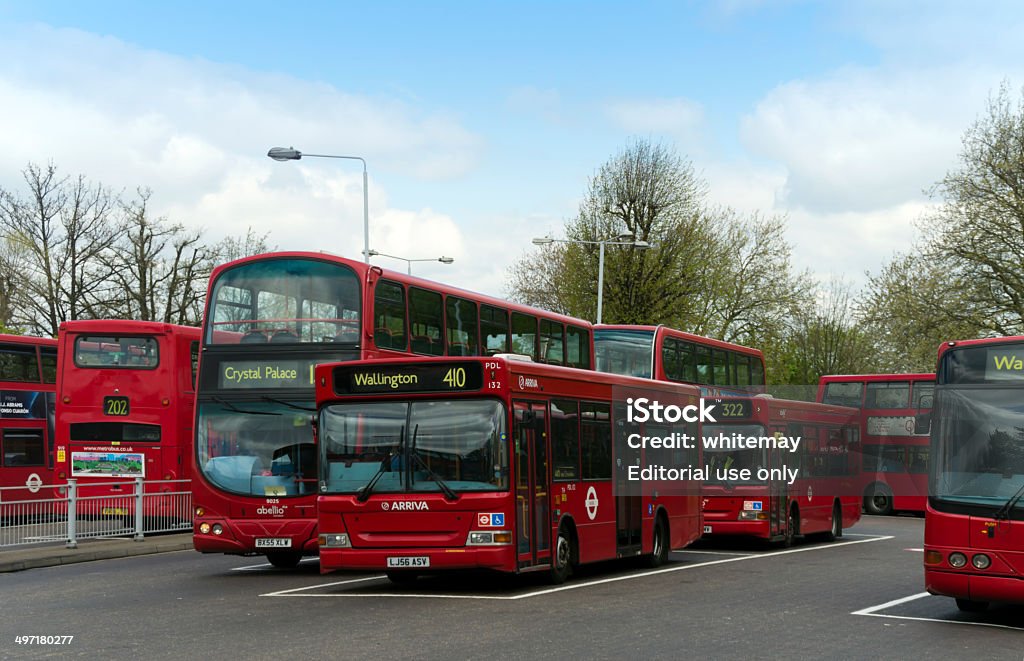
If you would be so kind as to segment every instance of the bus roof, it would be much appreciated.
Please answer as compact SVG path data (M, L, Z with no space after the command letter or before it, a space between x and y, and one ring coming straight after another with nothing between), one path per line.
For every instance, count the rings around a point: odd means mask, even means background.
M1000 336L1002 337L981 338L965 340L959 340L947 341L940 344L938 348L938 356L940 359L946 351L957 348L983 345L1002 344L1009 344L1024 343L1024 336Z
M365 282L368 274L372 272L379 278L384 278L415 286L442 291L449 295L464 297L492 306L533 314L542 313L547 317L572 325L589 328L593 325L587 321L535 307L506 300L455 287L442 282L421 278L360 261L350 259L326 252L300 251L279 251L245 257L219 265L213 270L210 280L211 284L225 271L244 264L274 259L308 259L345 265L355 271L361 282Z
M753 355L763 356L762 352L758 349L726 341L686 332L663 325L604 324L594 325L594 330L636 330L660 332L664 335L670 335L674 337L719 348L730 349Z
M184 326L160 322L116 319L97 319L93 320L77 320L61 322L59 329L62 332L85 332L109 334L114 333L137 334L169 334L176 333L193 334L198 338L201 331L200 327Z
M57 346L57 340L52 338L46 338L31 336L8 334L0 334L0 342L18 344L22 344L32 346Z

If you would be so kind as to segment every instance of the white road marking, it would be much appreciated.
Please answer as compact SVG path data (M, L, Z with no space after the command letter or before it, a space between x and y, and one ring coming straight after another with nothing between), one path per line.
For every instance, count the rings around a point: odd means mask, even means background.
M290 595L290 593L316 588L327 587L350 584L382 579L387 577L384 575L375 575L367 577L347 580L305 587L297 588L264 594L259 596L330 596L328 595Z
M906 548L905 551L914 552L919 552L923 553L925 549L921 548Z
M852 612L851 615L869 616L893 619L952 624L981 626L993 628L1002 628L1017 631L1024 630L1020 627L991 623L962 621L923 617L890 615L877 612L899 605L931 596L927 591L887 602L883 604Z
M295 594L300 592L356 582L371 580L384 577L374 577L310 586L260 595L270 597L278 596L293 597L341 597L422 598L453 599L507 600L513 601L571 590L674 572L727 563L836 548L845 546L893 539L893 536L876 536L869 539L850 541L777 551L768 553L736 556L689 565L682 565L636 573L542 589L518 595L495 595L403 593L367 593Z
M681 549L672 552L676 554L685 554L689 553L694 554L720 555L727 556L744 556L757 555L753 553L729 552L695 550L685 549Z

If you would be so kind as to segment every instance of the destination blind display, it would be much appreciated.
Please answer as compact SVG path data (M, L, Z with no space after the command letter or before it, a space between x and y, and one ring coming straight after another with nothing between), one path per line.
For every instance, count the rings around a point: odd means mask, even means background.
M266 389L289 388L312 388L314 369L317 361L313 359L294 359L290 360L269 360L223 361L219 363L218 387L222 389Z
M988 348L985 375L985 381L1020 380L1024 377L1024 348L1018 347Z
M455 392L481 390L483 383L483 373L482 364L475 363L448 363L386 366L382 365L370 367L341 366L334 369L334 386L336 394L391 394L415 392Z

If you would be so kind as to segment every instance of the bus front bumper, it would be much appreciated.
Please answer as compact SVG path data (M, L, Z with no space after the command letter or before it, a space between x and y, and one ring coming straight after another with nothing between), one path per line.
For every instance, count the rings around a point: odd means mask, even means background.
M468 569L487 569L505 572L516 572L516 559L514 545L453 548L412 548L386 549L320 548L320 571L325 573L341 570L378 571L413 571L426 572Z

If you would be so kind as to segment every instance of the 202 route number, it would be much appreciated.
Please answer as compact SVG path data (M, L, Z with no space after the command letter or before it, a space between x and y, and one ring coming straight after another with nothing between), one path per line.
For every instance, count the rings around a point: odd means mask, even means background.
M442 380L445 383L451 388L464 388L466 384L466 372L464 368L460 367L453 367L448 370Z

